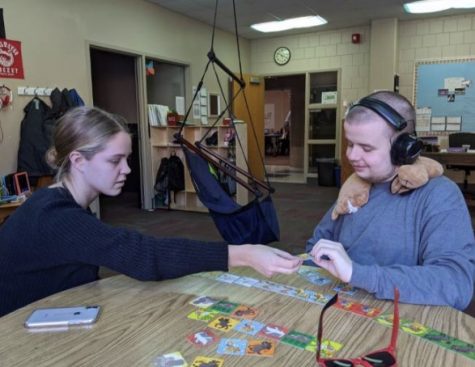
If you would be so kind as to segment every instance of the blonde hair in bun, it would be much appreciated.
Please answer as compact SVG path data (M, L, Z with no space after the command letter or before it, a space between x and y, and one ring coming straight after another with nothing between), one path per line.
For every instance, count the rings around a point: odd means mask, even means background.
M56 182L61 181L63 177L69 173L70 169L69 154L74 151L80 152L86 159L90 160L94 155L103 150L111 137L120 132L128 132L126 121L123 117L114 115L96 107L81 106L70 110L57 121L53 137L53 145L46 154L46 161L57 169L55 180Z

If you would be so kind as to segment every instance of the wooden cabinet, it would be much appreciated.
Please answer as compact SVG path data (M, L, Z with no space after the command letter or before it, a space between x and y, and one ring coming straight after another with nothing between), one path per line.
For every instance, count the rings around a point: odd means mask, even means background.
M174 142L174 135L179 132L180 126L150 126L151 162L154 181L162 159L171 155L175 154L180 157L185 167L185 190L175 193L171 193L170 209L206 212L207 208L200 201L195 191L186 163L185 157L180 145ZM241 143L241 147L236 138L236 144L230 144L226 142L226 135L232 132L233 127L221 125L211 128L205 125L187 125L183 130L182 134L189 142L193 143L201 140L203 136L211 137L215 132L217 136L216 144L207 144L203 141L204 145L213 150L216 150L219 155L226 158L230 155L235 155L236 165L247 170L243 151L247 153L247 133L246 124L242 123L236 123L235 128ZM244 205L248 200L248 194L247 190L239 185L237 185L237 202ZM153 203L153 209L168 207L154 198Z

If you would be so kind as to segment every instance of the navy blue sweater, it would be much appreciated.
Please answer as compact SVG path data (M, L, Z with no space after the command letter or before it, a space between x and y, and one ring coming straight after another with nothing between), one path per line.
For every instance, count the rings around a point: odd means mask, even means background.
M136 231L109 226L78 205L68 191L62 188L46 189L39 190L11 215L0 228L0 316L49 295L98 279L98 266L104 266L139 280L157 280L178 277L196 272L228 269L228 247L222 243L214 243L175 238L157 238L143 235Z

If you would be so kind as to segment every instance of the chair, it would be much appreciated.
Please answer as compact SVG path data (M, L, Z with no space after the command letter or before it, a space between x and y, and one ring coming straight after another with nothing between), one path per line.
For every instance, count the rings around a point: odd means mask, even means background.
M468 149L475 149L475 133L463 132L458 133L454 133L449 135L449 148L461 147L465 145L469 145L471 147ZM448 165L447 168L458 170L462 170L465 172L464 179L462 187L462 192L467 193L468 187L468 177L470 174L471 170L475 170L475 166Z

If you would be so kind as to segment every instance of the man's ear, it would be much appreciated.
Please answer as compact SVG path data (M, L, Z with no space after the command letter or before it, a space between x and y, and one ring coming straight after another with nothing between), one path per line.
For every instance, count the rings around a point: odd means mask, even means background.
M72 170L73 169L75 169L82 172L83 167L86 160L84 156L81 153L77 151L73 151L69 154L69 158Z

